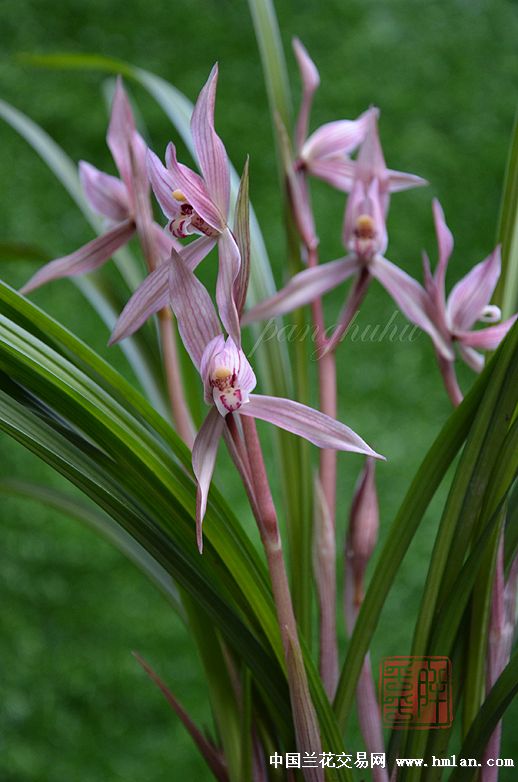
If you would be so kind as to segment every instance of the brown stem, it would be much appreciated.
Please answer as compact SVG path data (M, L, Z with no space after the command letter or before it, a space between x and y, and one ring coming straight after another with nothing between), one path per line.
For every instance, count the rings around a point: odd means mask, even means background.
M463 395L458 383L453 362L447 360L437 353L436 355L440 370L443 378L444 384L452 404L456 407L463 401Z

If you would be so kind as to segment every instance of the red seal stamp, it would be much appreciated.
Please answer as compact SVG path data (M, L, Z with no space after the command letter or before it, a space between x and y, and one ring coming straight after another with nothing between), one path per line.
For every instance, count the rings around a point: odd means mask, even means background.
M453 720L451 662L449 658L438 656L419 657L408 656L406 657L389 657L382 660L380 667L379 687L380 701L384 726L396 729L429 729L450 727Z

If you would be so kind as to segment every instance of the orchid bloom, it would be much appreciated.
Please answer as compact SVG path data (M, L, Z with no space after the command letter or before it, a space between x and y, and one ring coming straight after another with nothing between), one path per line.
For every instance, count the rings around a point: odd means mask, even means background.
M218 69L215 65L196 103L191 120L192 135L202 177L178 161L174 144L170 143L167 148L165 168L156 155L150 151L148 155L148 169L150 181L159 204L169 221L167 229L174 237L183 238L193 234L201 235L189 252L189 263L193 269L209 252L217 242L219 255L219 268L216 295L220 316L224 326L238 345L240 340L239 319L232 290L240 267L240 252L228 224L230 195L230 171L226 150L214 127L214 114ZM162 289L167 290L168 280L164 273L161 281Z
M179 331L186 349L199 372L204 386L204 399L211 408L197 435L193 449L193 468L198 484L197 509L197 538L200 551L202 547L202 524L219 443L224 432L226 416L230 414L249 416L263 420L303 437L319 447L360 453L381 459L382 457L374 451L350 428L322 413L292 400L254 394L256 377L244 353L231 336L224 338L212 300L207 291L178 253L172 250L174 263L169 265L171 280L171 305L177 319Z
M91 272L100 267L138 231L143 246L150 241L154 242L159 255L169 255L172 242L153 221L149 199L150 190L146 172L146 144L136 130L131 108L120 77L116 85L107 137L107 143L120 175L120 179L100 171L83 160L79 165L80 179L85 196L93 211L105 219L108 225L108 230L73 253L50 262L41 268L22 288L22 293L26 294L52 280Z
M426 184L425 180L413 175L387 169L379 139L377 124L377 110L369 114L369 127L356 161L345 161L344 165L350 172L352 184L346 206L343 231L343 242L349 253L346 257L307 269L294 276L283 289L248 311L242 320L243 324L278 316L314 301L353 275L362 275L368 281L373 276L382 284L404 314L432 336L438 350L449 360L452 355L451 348L427 313L427 293L412 277L384 257L388 242L386 219L389 205L390 193Z
M369 109L355 120L340 120L326 123L316 130L308 137L309 118L314 94L320 83L318 70L300 40L296 38L293 41L293 48L298 64L303 88L302 99L296 126L296 135L297 167L343 191L348 192L352 185L352 179L348 156L362 143L368 130L371 115L376 109Z
M428 312L447 343L453 348L454 343L458 345L460 356L475 372L480 372L484 364L484 358L477 350L495 350L515 321L517 314L501 323L501 312L498 307L489 303L500 275L501 267L501 258L499 246L483 261L473 267L467 275L455 285L447 299L445 293L445 277L454 242L453 237L445 221L444 213L439 201L435 199L433 203L433 213L438 246L438 263L434 275L432 275L428 256L424 254L424 271L425 287L428 297ZM477 321L496 324L480 330L472 330Z

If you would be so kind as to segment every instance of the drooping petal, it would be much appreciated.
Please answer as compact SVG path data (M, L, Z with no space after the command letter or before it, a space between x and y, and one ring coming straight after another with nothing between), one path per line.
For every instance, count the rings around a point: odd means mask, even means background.
M213 68L205 85L200 93L193 112L191 122L191 130L201 171L209 193L213 201L220 210L222 223L226 222L229 207L230 187L230 179L229 164L225 148L214 127L214 120L215 100L218 75L218 67L216 63Z
M227 227L220 236L218 242L219 266L216 290L216 299L220 318L226 330L239 347L241 343L240 321L234 298L234 284L240 269L240 255L238 246L231 232Z
M195 366L199 369L204 351L213 338L221 332L220 325L211 298L203 285L186 265L181 255L173 249L170 263L168 264L169 272L170 296L171 305L177 319L180 334L184 344Z
M304 143L301 156L306 162L326 157L350 154L363 142L370 124L373 112L377 113L377 109L369 109L355 120L340 120L326 123L317 129Z
M150 182L155 195L165 216L170 219L174 219L178 214L180 210L180 203L172 195L176 186L174 181L168 169L163 165L158 157L152 150L148 149L147 156L147 169Z
M169 305L169 265L170 261L166 261L146 277L128 301L118 319L110 338L109 344L112 345L129 336L139 329L151 316Z
M128 193L132 193L132 181L130 148L132 135L136 129L132 110L126 93L124 89L121 77L118 76L112 104L111 116L107 136L107 143L124 183L128 189Z
M320 77L317 69L304 46L298 38L294 38L292 42L293 48L298 64L302 82L303 92L296 130L296 140L297 150L301 150L308 132L309 118L313 96L320 83Z
M384 287L406 317L427 333L432 339L435 346L442 356L448 360L453 360L454 356L452 349L445 338L427 314L427 293L415 280L398 267L383 257L375 257L369 267L370 272Z
M459 342L459 352L462 358L469 367L475 372L480 373L484 367L485 361L484 356L473 348Z
M437 289L438 303L444 310L445 304L445 280L448 263L453 250L454 241L453 236L446 223L443 210L438 199L433 199L433 212L438 248L438 262L434 276Z
M350 192L353 186L355 165L354 161L345 158L341 156L334 156L320 159L313 159L307 163L307 169L311 175L325 181L333 187L343 192Z
M132 221L128 220L121 223L102 235L89 242L74 253L52 261L41 268L23 287L20 292L24 295L53 280L65 277L78 275L93 271L110 259L113 254L131 238L135 231L135 227Z
M323 448L360 453L380 459L385 459L377 453L349 427L322 413L297 402L291 400L274 397L250 394L249 403L240 408L239 413L266 421L302 437L308 440L317 446Z
M177 161L175 145L171 143L167 146L166 157L166 163L173 181L174 189L183 193L188 203L192 205L196 212L215 230L221 231L224 226L225 221L219 208L213 201L203 180L200 176L186 166Z
M220 440L222 436L225 423L224 419L219 413L215 407L211 408L197 435L193 446L192 457L193 470L198 484L196 510L196 525L197 543L201 554L203 546L202 526L207 504L209 490Z
M95 212L116 222L120 222L129 218L129 203L127 190L123 182L117 178L100 171L90 164L84 161L79 162L79 174L82 187L88 201Z
M243 325L281 315L308 304L334 288L346 279L360 270L360 262L356 256L352 255L347 257L306 269L294 276L285 287L271 297L265 300L249 310L244 315L242 321Z
M469 330L482 314L485 306L489 303L500 275L501 267L501 261L500 246L497 246L490 256L478 264L461 280L454 286L448 298L447 305L447 315L450 327L453 332Z
M461 332L457 332L456 337L460 343L467 346L484 350L495 350L506 335L517 319L518 315L514 315L502 323L475 331Z

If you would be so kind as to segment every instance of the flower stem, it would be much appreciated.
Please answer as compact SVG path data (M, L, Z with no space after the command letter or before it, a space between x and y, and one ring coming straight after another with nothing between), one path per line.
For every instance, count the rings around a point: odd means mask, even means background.
M160 337L164 370L172 414L172 418L178 433L187 446L192 449L195 436L195 429L183 391L182 375L177 347L175 322L169 310L164 308L158 314Z
M272 497L261 447L256 428L255 422L252 418L241 416L244 440L250 468L251 482L254 498L252 505L266 555L287 667L288 682L298 749L302 752L322 752L317 717L311 698L299 640L297 626L289 587L276 511ZM324 779L322 769L307 769L305 776L308 782L320 782Z
M447 360L438 354L436 354L439 366L448 395L453 405L456 407L463 401L463 395L458 383L453 362Z
M348 298L340 315L338 324L332 335L327 342L326 351L331 352L335 350L347 331L369 287L371 276L368 270L363 269L356 278Z

